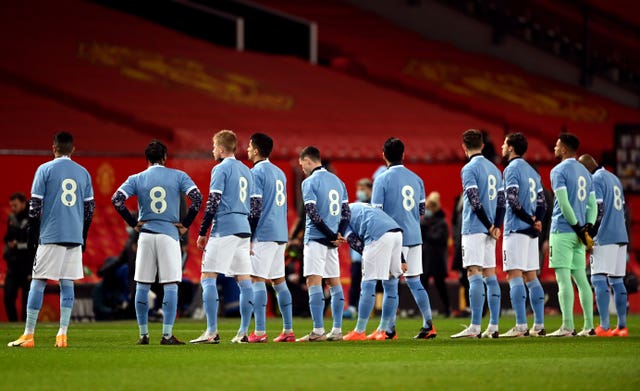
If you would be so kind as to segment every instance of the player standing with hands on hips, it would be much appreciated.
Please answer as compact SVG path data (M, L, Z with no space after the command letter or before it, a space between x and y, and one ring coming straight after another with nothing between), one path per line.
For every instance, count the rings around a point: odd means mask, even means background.
M67 332L74 300L74 280L83 278L82 254L95 208L91 178L87 170L69 158L75 149L73 137L68 131L55 134L52 148L55 159L38 167L32 186L29 213L29 247L37 247L27 305L27 316L24 334L7 345L11 347L33 348L35 344L34 339L34 332L39 312L42 306L44 291L48 279L59 281L60 289L60 326L54 347L67 348Z

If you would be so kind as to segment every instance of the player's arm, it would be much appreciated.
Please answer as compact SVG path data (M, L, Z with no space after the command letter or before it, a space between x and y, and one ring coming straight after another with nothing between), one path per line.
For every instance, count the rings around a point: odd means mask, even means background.
M129 226L134 228L137 226L138 222L133 216L127 208L125 202L129 197L123 190L119 189L113 194L111 201L113 205L116 210Z
M202 202L202 194L198 189L194 187L189 191L187 192L187 196L190 200L191 204L186 214L181 223L184 228L189 228L193 222L198 213L201 208Z
M84 201L83 226L83 252L86 245L89 229L91 225L95 210L95 200L92 198Z
M252 234L255 233L260 217L262 210L262 196L255 195L250 198L250 206L249 221Z
M535 213L536 221L543 221L547 211L547 203L546 198L544 194L544 190L542 189L541 188L537 194L536 201L536 208Z
M357 235L351 231L346 233L346 239L349 245L352 249L360 254L362 254L364 249L364 241Z
M560 188L555 191L555 195L561 212L564 217L582 242L587 246L587 240L585 236L586 230L584 226L579 226L577 218L568 198L567 188Z
M351 217L351 213L348 201L344 201L342 204L341 213L341 219L339 224L338 231L343 237L348 225Z
M315 202L307 202L305 205L305 211L310 220L327 239L332 242L338 239L338 235L331 230L326 224L320 215Z
M523 209L521 204L519 200L519 188L516 186L511 186L507 188L507 201L509 206L516 216L523 221L532 226L534 222L533 218Z
M209 193L209 194L206 206L204 217L199 230L199 236L204 237L206 236L215 216L216 216L222 197L222 192L213 191Z
M475 187L469 187L465 189L465 193L470 203L472 209L484 226L489 230L493 225L489 219L482 205L479 194L478 188L474 186Z
M29 202L28 223L27 232L28 230L28 247L33 249L37 247L39 240L40 226L42 209L43 205L43 199L40 197L33 194Z
M589 230L589 234L594 238L597 234L599 229L603 218L604 217L605 209L603 200L597 200L597 215L595 223L594 223L592 228Z
M598 209L597 204L595 193L592 191L589 195L587 202L586 217L586 223L591 225L592 227L596 222L598 213Z

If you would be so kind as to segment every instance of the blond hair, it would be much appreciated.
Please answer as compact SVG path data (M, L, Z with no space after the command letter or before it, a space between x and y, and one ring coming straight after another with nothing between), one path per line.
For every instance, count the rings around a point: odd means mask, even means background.
M237 140L236 134L230 130L221 130L213 136L213 140L216 145L221 147L227 152L232 153L236 152Z

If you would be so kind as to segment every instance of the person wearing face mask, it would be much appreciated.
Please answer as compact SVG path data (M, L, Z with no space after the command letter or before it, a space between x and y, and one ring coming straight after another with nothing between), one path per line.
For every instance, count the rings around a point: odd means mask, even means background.
M445 279L447 275L447 268L449 229L445 219L445 215L441 208L440 199L440 194L437 192L431 192L426 199L426 208L424 217L421 222L421 231L423 243L422 259L424 272L421 276L422 283L427 290L428 288L429 277L433 277L436 288L443 304L442 313L448 318L450 314L450 304Z
M357 308L359 304L360 288L362 277L362 255L351 248L350 252L351 264L350 277L351 275L351 283L349 291L349 306L345 312L343 317L350 318L355 318L357 313ZM372 181L368 178L362 178L356 182L356 192L357 202L367 203L371 203L372 185L373 187Z

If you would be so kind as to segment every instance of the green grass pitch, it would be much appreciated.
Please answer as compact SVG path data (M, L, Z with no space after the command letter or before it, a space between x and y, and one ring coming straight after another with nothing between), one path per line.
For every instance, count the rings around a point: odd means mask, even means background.
M221 319L220 332L223 343L216 345L160 346L161 324L150 324L151 345L136 347L137 327L134 321L72 324L69 333L69 349L53 349L57 324L47 323L38 325L35 349L0 348L0 390L138 390L229 389L252 390L260 389L307 390L409 389L514 390L588 390L592 389L639 390L640 384L640 315L629 316L630 338L532 338L485 340L451 340L449 336L458 331L467 319L434 319L439 336L434 340L415 341L411 339L419 327L418 319L400 319L398 323L399 340L378 342L277 343L237 345L229 343L238 325L239 319ZM174 334L184 340L197 337L203 330L205 322L179 319ZM0 329L3 345L16 338L22 333L22 324L1 324ZM299 337L311 328L311 319L294 319L294 326ZM280 323L274 317L267 322L270 339L278 335ZM546 318L547 331L553 331L560 325L558 316ZM514 317L506 316L501 320L503 332L512 326ZM346 319L343 330L351 329L356 321ZM369 329L377 325L377 319L372 319ZM579 316L575 324L582 325Z

